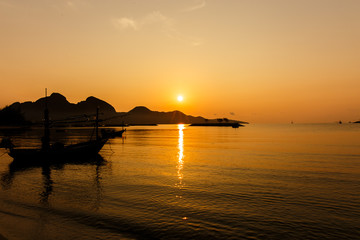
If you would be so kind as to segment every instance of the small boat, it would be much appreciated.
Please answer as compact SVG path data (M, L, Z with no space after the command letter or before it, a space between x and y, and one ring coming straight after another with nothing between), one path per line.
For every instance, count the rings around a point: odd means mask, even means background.
M123 129L119 131L112 130L108 130L102 129L101 132L102 137L105 138L109 138L122 137L123 133L127 130L125 129Z
M95 128L96 132L95 139L91 139L85 142L75 144L67 145L57 142L53 144L50 144L50 133L49 128L50 124L49 117L49 112L47 107L47 103L45 100L44 121L44 135L41 139L42 143L42 148L16 148L12 143L10 139L3 139L2 143L3 147L9 149L9 156L13 157L15 161L26 161L30 163L41 163L47 161L52 161L56 162L68 160L70 159L87 157L95 155L99 152L107 141L109 137L99 137L98 132L98 122L99 108L96 112ZM45 92L45 99L46 101L47 95Z

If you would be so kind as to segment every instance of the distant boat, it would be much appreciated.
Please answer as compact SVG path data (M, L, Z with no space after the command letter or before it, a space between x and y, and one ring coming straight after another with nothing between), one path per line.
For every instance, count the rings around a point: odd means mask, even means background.
M47 161L61 161L66 159L73 158L86 157L98 154L108 139L107 137L99 137L98 132L98 117L99 113L97 108L96 115L95 125L96 135L94 140L91 139L88 141L76 144L66 145L57 142L51 145L50 142L50 133L49 128L50 124L49 119L49 112L47 106L47 102L45 101L44 120L44 135L41 139L42 143L42 148L16 148L12 143L10 139L3 139L2 146L9 149L9 156L13 157L15 161L26 161L36 163ZM47 99L47 94L46 94L45 100Z

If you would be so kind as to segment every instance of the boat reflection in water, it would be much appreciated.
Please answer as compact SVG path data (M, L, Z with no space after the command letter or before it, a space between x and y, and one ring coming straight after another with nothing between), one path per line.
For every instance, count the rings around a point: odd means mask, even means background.
M47 161L35 161L32 159L28 159L28 161L18 161L14 160L10 163L8 167L8 171L2 174L1 179L1 184L4 189L10 189L13 182L17 175L30 171L38 169L41 170L42 181L43 185L42 190L39 194L40 198L40 203L48 206L49 198L53 191L54 182L51 176L52 169L60 170L58 169L64 169L68 165L91 165L96 166L95 169L96 172L95 177L95 185L97 189L101 189L100 184L101 177L100 176L100 167L106 164L106 162L101 155L97 154L95 155L87 156L76 158L64 159L61 161L52 161L51 159L47 159ZM98 195L101 195L101 191L98 191ZM97 198L100 199L100 197Z

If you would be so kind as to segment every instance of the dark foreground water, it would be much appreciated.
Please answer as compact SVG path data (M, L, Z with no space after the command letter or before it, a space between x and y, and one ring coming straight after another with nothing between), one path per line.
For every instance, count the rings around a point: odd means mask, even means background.
M0 234L9 239L360 239L360 124L327 124L287 125L250 125L240 129L195 127L172 125L152 127L129 127L125 139L112 139L99 154L103 157L84 163L75 163L43 167L39 166L21 167L11 164L12 159L0 148ZM16 144L24 146L37 146L40 142L36 131L7 131L1 133L12 135ZM89 129L67 129L52 133L56 137L72 143L88 137Z

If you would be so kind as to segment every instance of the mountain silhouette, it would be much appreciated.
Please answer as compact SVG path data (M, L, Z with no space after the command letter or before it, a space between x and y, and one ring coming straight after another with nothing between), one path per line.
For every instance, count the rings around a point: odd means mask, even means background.
M142 106L138 106L134 108L127 113L129 114L150 114L152 111L146 107Z
M63 119L71 117L77 115L93 115L96 111L96 109L98 106L102 114L108 116L112 116L116 114L115 108L109 104L104 101L94 97L89 97L84 101L82 101L76 104L70 102L62 95L58 93L52 93L47 99L41 98L34 102L26 102L22 103L16 102L9 106L11 108L22 113L25 119L33 122L37 122L42 120L46 102L49 110L50 116L52 120L57 119Z
M183 123L187 124L194 123L203 123L216 122L216 119L209 120L199 116L197 117L187 115L179 111L161 112L151 110L144 106L138 106L127 112L117 112L113 106L102 100L92 96L89 97L84 101L76 103L70 103L64 96L59 93L52 93L47 99L41 98L34 102L29 101L22 103L17 102L10 105L8 108L21 113L25 121L30 121L34 123L42 121L45 105L47 104L51 120L56 120L70 118L76 116L93 115L99 107L100 117L105 121L101 122L105 125L114 125L131 124L135 125L146 124L172 124ZM246 123L234 120L226 120L228 121L233 122Z
M126 113L123 113L121 118L124 123L133 124L166 124L189 123L194 123L203 122L206 120L202 117L194 117L183 113L179 111L163 112L153 111L143 106L138 106ZM108 124L112 125L116 125L116 121L108 120Z

